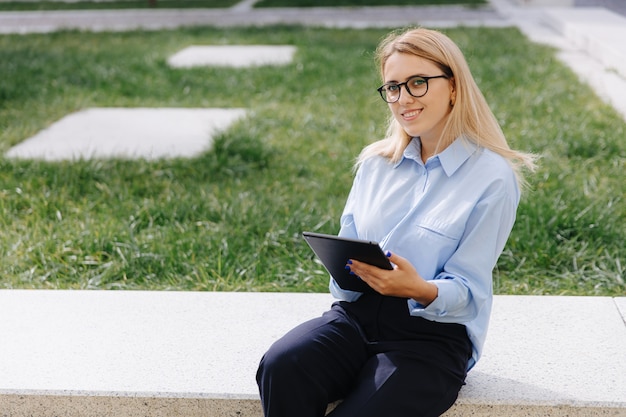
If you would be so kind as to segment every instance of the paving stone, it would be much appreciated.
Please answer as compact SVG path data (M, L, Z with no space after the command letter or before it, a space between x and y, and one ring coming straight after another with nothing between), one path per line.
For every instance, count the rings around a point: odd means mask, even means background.
M154 159L180 157L193 157L210 148L213 134L225 129L246 114L245 109L155 108L92 108L68 115L30 138L10 149L5 156L10 158L29 159L41 159L51 161L102 158L137 158Z
M285 65L291 63L296 50L294 46L282 45L277 46L269 45L228 45L202 46L194 45L186 48L171 56L168 60L168 64L173 67L182 68L187 68L201 66L223 66L241 68L268 65Z

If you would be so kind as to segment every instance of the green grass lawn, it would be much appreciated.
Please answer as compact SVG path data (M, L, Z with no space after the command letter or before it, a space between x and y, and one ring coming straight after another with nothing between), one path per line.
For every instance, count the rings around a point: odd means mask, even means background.
M375 91L380 83L371 54L385 30L340 30L287 27L258 28L195 28L167 31L115 33L62 32L50 34L0 37L0 153L73 111L95 106L162 107L246 107L252 114L216 139L214 150L196 158L152 162L114 160L55 163L17 161L0 158L0 288L44 288L326 291L327 276L299 235L303 230L337 233L339 217L352 180L351 166L361 147L382 136L388 109ZM555 294L624 295L625 194L626 124L611 107L604 104L556 59L551 49L528 42L516 29L460 28L446 31L464 50L476 77L513 147L542 154L541 169L530 178L531 188L521 203L517 223L495 273L495 292L511 294ZM190 44L293 44L299 48L293 65L252 69L169 69L165 62L169 55Z

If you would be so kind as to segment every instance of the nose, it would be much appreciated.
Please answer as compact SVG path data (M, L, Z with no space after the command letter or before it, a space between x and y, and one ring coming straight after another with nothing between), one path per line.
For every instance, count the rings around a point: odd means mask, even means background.
M403 90L401 87L400 91L400 95L398 101L400 103L412 103L415 99L415 97L414 97L409 93L408 88L405 83Z

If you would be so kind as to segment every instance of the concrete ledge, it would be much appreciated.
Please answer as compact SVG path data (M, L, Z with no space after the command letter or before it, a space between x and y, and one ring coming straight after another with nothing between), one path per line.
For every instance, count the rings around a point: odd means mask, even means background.
M113 416L262 417L254 376L259 359L270 344L293 326L326 310L333 301L329 294L92 291L0 290L0 332L3 336L0 346L0 416ZM499 296L495 299L493 318L484 357L470 374L457 403L445 416L626 416L626 298Z

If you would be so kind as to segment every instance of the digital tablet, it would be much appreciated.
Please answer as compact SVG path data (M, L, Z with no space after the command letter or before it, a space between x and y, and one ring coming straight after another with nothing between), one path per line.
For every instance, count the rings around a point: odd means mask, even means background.
M394 268L377 242L340 237L332 235L322 234L310 232L302 232L303 237L328 271L342 289L363 292L373 291L369 286L356 275L352 275L345 268L348 260L352 259L360 261L386 269L390 270Z

